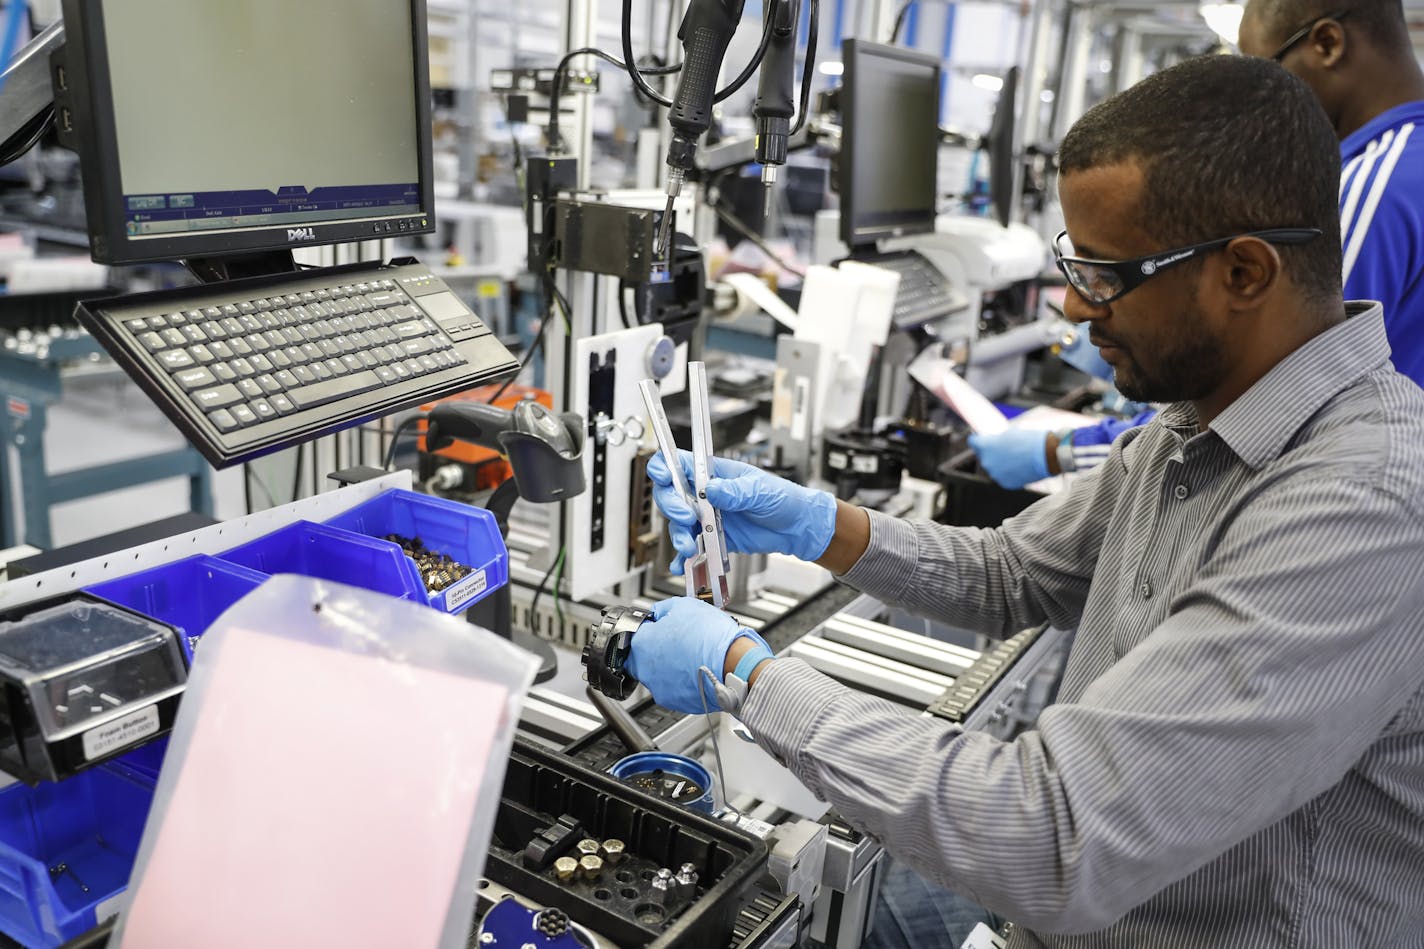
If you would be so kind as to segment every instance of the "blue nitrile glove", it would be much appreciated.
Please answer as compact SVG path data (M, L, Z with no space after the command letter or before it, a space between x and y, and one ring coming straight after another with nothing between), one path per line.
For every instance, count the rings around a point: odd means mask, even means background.
M764 640L750 629L739 626L733 617L708 603L691 597L679 597L661 601L653 605L652 616L633 634L626 668L630 674L649 689L658 705L676 711L694 715L719 709L715 685L722 681L727 652L738 637L747 636L765 646ZM700 671L705 668L712 674L710 678Z
M834 535L837 502L831 494L800 486L748 464L714 457L712 480L707 485L707 498L721 513L729 551L740 553L783 553L812 562L824 553ZM678 553L670 569L680 576L684 560L696 554L697 515L682 502L672 484L672 474L660 452L651 459L646 469L654 485L654 500L670 523L669 534ZM689 486L694 485L692 453L679 451Z
M1091 343L1088 332L1078 329L1073 332L1073 341L1061 345L1060 358L1070 365L1089 375L1105 381L1112 381L1114 377L1114 368L1103 359L1097 347Z
M974 434L969 437L969 445L976 452L983 468L998 485L1009 489L1019 489L1030 483L1049 477L1046 453L1047 431L1011 429L995 435Z

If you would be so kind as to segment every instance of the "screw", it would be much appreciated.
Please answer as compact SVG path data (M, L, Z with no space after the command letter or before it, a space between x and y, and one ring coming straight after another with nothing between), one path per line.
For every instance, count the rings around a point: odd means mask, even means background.
M684 862L675 878L677 896L681 898L691 900L695 895L698 877L693 864Z
M602 872L603 862L600 857L593 855L589 855L581 858L579 864L583 878L592 881L597 879Z
M577 849L581 856L598 856L600 849L600 845L598 841L591 838L585 838L577 843Z
M571 857L561 857L555 861L554 865L557 878L561 882L569 882L579 868L579 862Z
M674 892L675 883L671 871L665 868L659 871L658 876L651 881L651 901L664 907L670 902Z
M621 861L625 854L625 843L617 838L605 840L602 845L602 855L606 862L611 865L615 865Z

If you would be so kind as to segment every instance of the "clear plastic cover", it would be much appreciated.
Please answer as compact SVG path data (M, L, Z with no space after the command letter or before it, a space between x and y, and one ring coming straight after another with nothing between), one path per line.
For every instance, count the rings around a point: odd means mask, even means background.
M312 945L462 947L466 944L519 711L538 661L495 635L435 610L327 581L284 575L273 578L229 609L205 635L174 730L117 935L119 946L291 947Z
M76 600L40 610L13 622L0 623L0 672L27 688L42 732L49 742L66 738L76 731L156 701L181 689L186 676L181 650L173 629L107 604Z

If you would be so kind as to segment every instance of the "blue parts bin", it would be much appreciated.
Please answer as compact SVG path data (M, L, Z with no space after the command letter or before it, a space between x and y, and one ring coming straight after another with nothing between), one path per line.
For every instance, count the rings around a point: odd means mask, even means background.
M426 602L426 595L413 563L393 544L306 521L297 521L268 535L221 554L220 559L266 574L290 573L342 583L421 603Z
M169 730L188 674L177 632L170 626L82 594L61 602L42 605L0 623L0 761L6 771L30 782L59 781Z
M199 555L86 588L87 592L178 628L183 635L181 644L189 661L196 642L219 615L244 595L259 586L266 578L265 574L206 555Z
M110 901L127 886L154 794L155 782L108 763L55 784L47 783L32 788L18 783L0 790L0 931L29 949L51 949L93 928L116 909Z
M471 569L471 573L445 589L432 593L421 592L421 601L448 613L460 612L505 584L508 579L508 554L493 513L457 502L399 489L393 489L324 522L328 526L379 539L392 534L421 541L429 551L446 555ZM406 558L414 572L414 562Z
M609 773L624 783L650 795L708 814L714 811L714 798L712 777L706 768L695 760L685 756L656 751L633 753L609 767Z

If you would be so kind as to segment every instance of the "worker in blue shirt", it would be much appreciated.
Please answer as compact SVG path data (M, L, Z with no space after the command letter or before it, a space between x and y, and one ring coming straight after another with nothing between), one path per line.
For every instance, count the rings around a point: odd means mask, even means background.
M1401 0L1250 0L1243 15L1239 45L1244 54L1273 60L1306 83L1320 102L1341 140L1342 174L1339 202L1344 246L1344 295L1346 300L1373 299L1383 303L1385 324L1395 368L1424 387L1424 73L1415 55ZM1092 467L1106 457L1106 448L1128 424L1107 419L1098 425L1057 433L1011 431L997 436L974 436L970 441L987 473L1003 486L1014 489L1052 474Z

